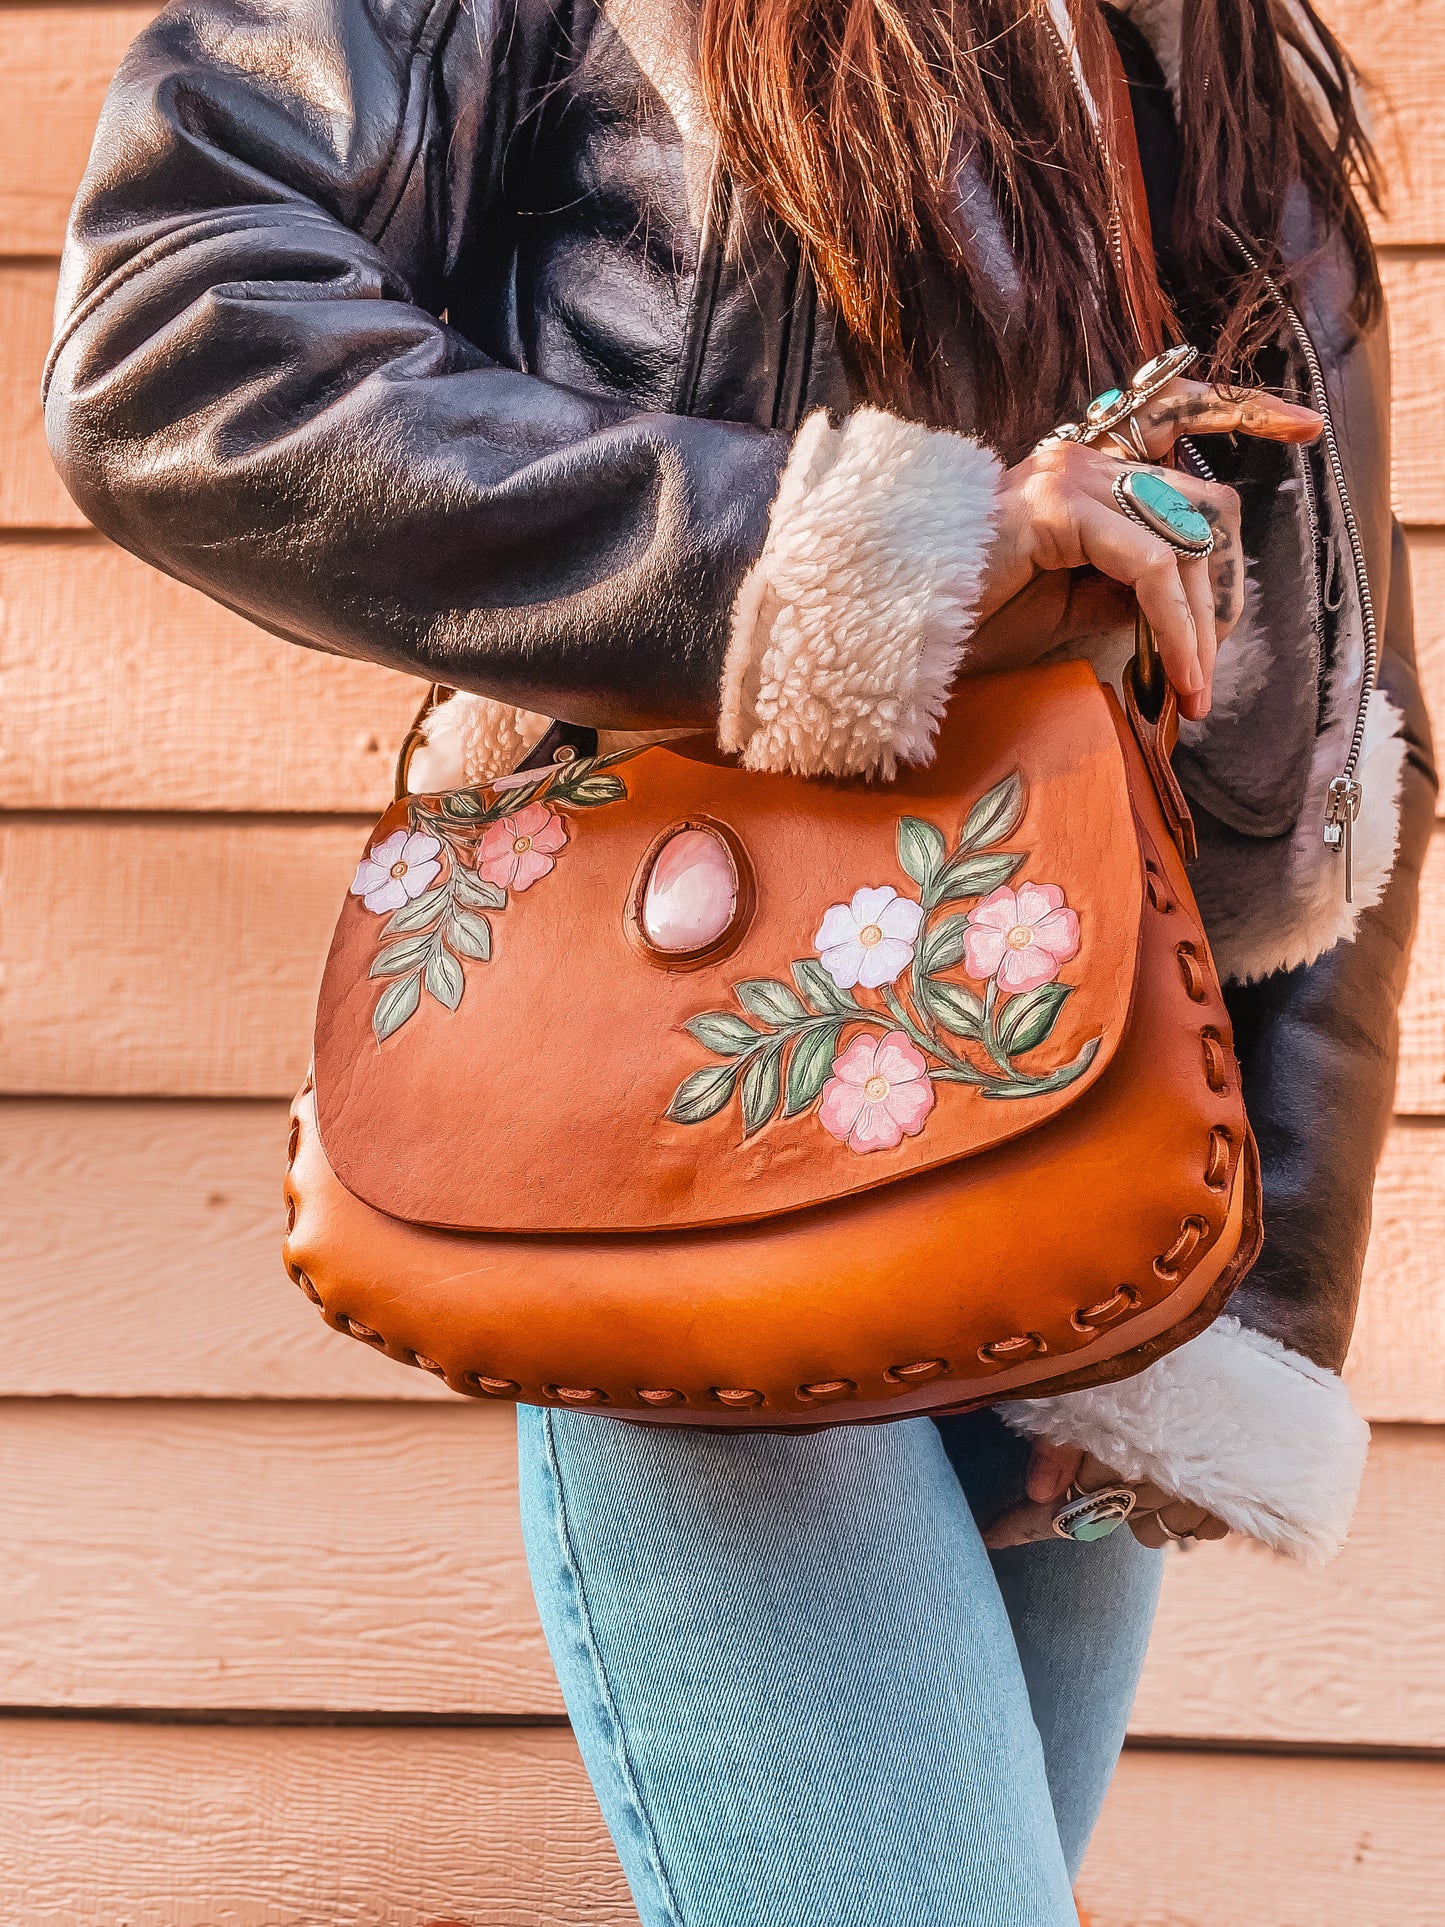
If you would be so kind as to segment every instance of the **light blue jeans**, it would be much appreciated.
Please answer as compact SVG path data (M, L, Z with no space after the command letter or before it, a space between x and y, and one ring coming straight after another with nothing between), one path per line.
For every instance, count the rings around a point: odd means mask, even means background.
M1124 1530L1090 1546L1045 1543L990 1556L977 1525L1020 1496L1027 1449L990 1413L784 1436L645 1426L603 1416L525 1408L519 1413L523 1519L533 1586L576 1736L645 1927L1074 1927L1070 1890L1118 1756L1155 1609L1162 1561Z

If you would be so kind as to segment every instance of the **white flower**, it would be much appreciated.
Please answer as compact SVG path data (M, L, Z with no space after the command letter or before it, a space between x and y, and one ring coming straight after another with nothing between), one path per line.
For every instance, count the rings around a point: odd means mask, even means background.
M835 904L828 909L813 941L825 969L838 988L874 988L894 982L911 963L923 913L920 903L900 896L890 885L856 890L850 904Z
M391 913L422 894L441 870L437 855L441 845L436 837L400 828L382 842L372 847L368 856L360 860L349 894L362 896L366 909L379 914Z

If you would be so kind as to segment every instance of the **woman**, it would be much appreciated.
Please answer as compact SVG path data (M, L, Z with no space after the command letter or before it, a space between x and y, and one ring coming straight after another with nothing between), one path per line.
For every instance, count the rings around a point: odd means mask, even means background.
M613 732L709 727L751 768L879 777L924 760L956 678L1070 648L1110 671L1133 593L1152 620L1187 723L1177 762L1202 832L1196 885L1225 976L1265 1171L1266 1254L1215 1327L1124 1384L968 1417L782 1436L666 1431L579 1413L521 1413L522 1490L533 1579L575 1728L644 1921L703 1927L962 1923L1057 1927L1114 1764L1150 1625L1165 1541L1237 1530L1308 1559L1338 1547L1358 1485L1366 1434L1342 1383L1430 796L1403 549L1387 512L1386 360L1378 280L1353 188L1374 183L1344 57L1306 0L1036 0L388 0L177 0L132 49L112 92L71 226L46 396L52 450L76 501L115 540L286 637L435 677L462 692L434 714L418 786L482 780L526 754L552 717ZM1130 464L1169 478L1213 528L1203 559L1115 492ZM1129 1532L1067 1545L1051 1529L1064 1494L1124 1479L1139 1495ZM1181 337L1206 358L1098 407L1109 433L1052 432Z

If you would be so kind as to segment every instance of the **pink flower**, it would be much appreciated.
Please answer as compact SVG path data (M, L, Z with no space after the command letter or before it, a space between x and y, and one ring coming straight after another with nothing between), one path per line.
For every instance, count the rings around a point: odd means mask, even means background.
M917 1136L935 1103L935 1093L926 1072L926 1061L901 1032L894 1030L877 1040L866 1034L859 1035L833 1062L833 1075L823 1089L818 1117L826 1130L858 1153L895 1148L905 1136Z
M488 828L480 842L476 870L486 881L521 892L554 869L554 856L567 843L567 833L560 815L536 801Z
M850 904L835 904L828 909L813 940L824 967L838 988L850 989L859 984L870 989L893 983L910 964L923 913L920 903L900 896L891 886L857 889Z
M1062 964L1076 956L1080 942L1078 916L1065 906L1064 892L1056 886L1024 882L1016 890L1003 885L972 910L965 934L965 968L975 978L995 977L1001 989L1013 992L1031 989L1056 979Z
M367 909L378 914L391 913L422 894L441 870L437 856L441 845L436 837L400 828L382 842L373 846L358 866L349 894L361 896Z

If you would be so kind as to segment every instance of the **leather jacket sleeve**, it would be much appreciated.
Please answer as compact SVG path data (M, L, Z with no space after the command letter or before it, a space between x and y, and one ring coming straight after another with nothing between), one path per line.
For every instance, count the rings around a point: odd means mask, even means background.
M1424 856L1432 828L1436 783L1430 733L1415 663L1409 560L1402 532L1396 527L1379 682L1403 716L1408 749L1400 805L1400 844L1394 872L1382 902L1362 916L1355 941L1338 943L1311 964L1228 990L1249 1115L1259 1141L1264 1165L1264 1252L1229 1306L1244 1323L1337 1372L1348 1351L1370 1223L1373 1177L1391 1115L1398 1044L1397 1010L1404 989Z
M437 45L454 20L451 1L296 0L281 18L260 0L179 0L133 46L111 90L68 237L46 397L47 435L62 478L89 519L126 547L275 632L315 648L368 658L580 723L619 726L706 723L715 715L732 601L762 546L789 437L745 424L653 413L548 383L493 360L445 322L448 113L438 104ZM545 27L482 4L458 18L447 86L467 90L476 153L494 157L515 149L524 106L546 66ZM502 196L500 162L486 185L468 184L468 221L484 224Z

